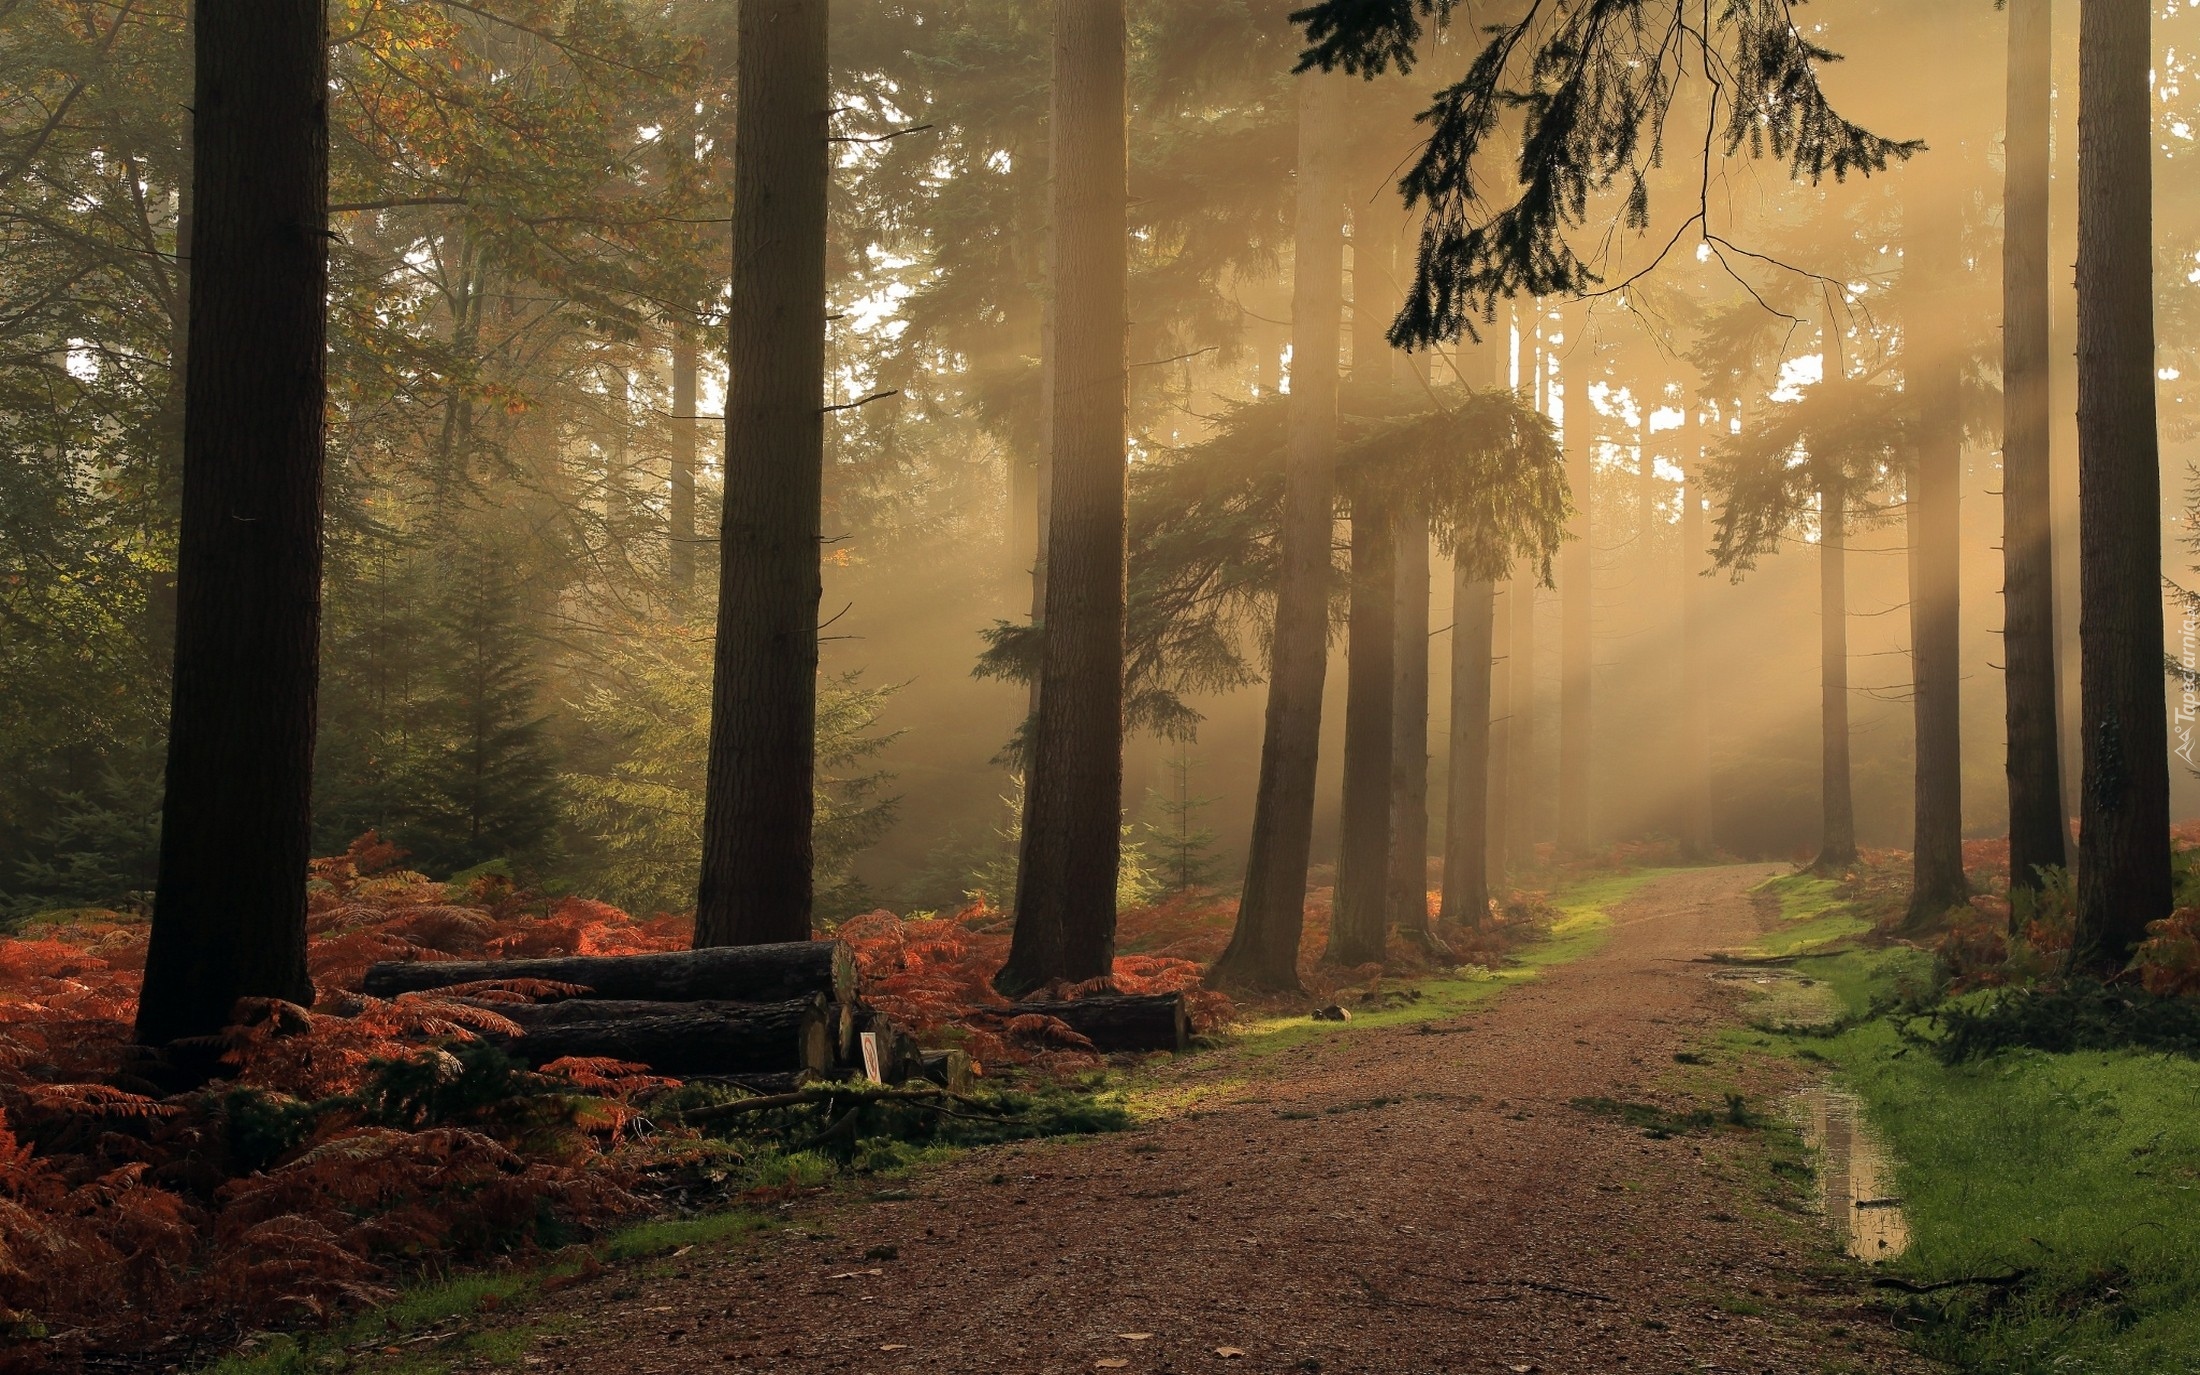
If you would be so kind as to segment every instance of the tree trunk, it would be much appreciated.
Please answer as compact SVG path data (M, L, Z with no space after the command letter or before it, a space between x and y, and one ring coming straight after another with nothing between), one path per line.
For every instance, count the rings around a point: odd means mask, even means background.
M1190 1026L1187 1008L1181 993L1154 995L1099 995L1069 1000L1026 1001L1005 1010L1011 1016L1037 1014L1055 1018L1087 1038L1098 1051L1183 1051L1189 1043Z
M190 158L195 141L191 94L186 92L180 129L187 162L178 183L174 265L169 278L169 361L159 421L154 516L161 538L173 538L180 527L184 463L186 399L189 347L190 296L195 187ZM172 676L176 621L176 573L173 567L155 566L148 575L145 633L149 673ZM192 6L183 6L182 33L187 46L196 40Z
M1515 603L1510 615L1511 638L1507 653L1508 701L1508 838L1511 866L1518 870L1532 869L1536 861L1537 781L1542 776L1537 766L1537 697L1535 677L1537 574L1533 561L1521 559L1512 571L1510 599Z
M291 0L250 6L208 0L195 15L194 209L172 698L155 915L136 1025L137 1039L152 1046L219 1031L240 997L265 995L310 1004L305 915L320 602L327 224L326 21L323 6Z
M667 536L671 600L675 615L684 614L692 603L695 571L695 480L699 445L697 340L693 326L683 320L675 326L672 344L672 413Z
M696 935L697 947L804 940L810 933L813 900L812 837L818 606L822 592L820 559L830 90L827 53L827 0L739 0L732 270L721 575Z
M1126 38L1123 0L1057 0L1053 92L1054 347L1051 386L1051 481L1042 662L1037 707L1029 738L1013 940L996 985L1014 993L1060 979L1080 981L1106 976L1113 968L1121 815L1126 534L1126 366L1128 242Z
M1965 345L1945 286L1964 275L1955 251L1959 229L1952 212L1919 214L1906 256L1921 282L1912 298L1909 384L1915 394L1917 433L1905 510L1908 530L1915 730L1915 777L1912 891L1907 920L1914 926L1926 924L1965 901L1969 890L1962 862L1960 682L1960 496L1963 440L1960 355Z
M1485 803L1485 881L1493 896L1504 890L1510 853L1508 832L1512 823L1508 808L1512 730L1508 655L1512 634L1511 624L1519 586L1511 582L1493 590L1488 747L1483 788ZM1459 646L1454 641L1453 682L1457 683ZM1455 600L1454 635L1459 634L1456 607L1458 573L1454 569ZM1455 721L1453 747L1457 746Z
M2067 864L2067 833L2061 795L2057 692L2053 517L2050 482L2050 152L2053 24L2052 0L2010 0L2004 255L2004 631L2011 888L2038 888L2040 868Z
M1429 523L1424 513L1401 511L1395 519L1393 695L1388 904L1392 920L1410 937L1425 942L1429 934L1427 894L1430 595L1431 570Z
M1581 387L1565 385L1562 374L1557 389L1562 398L1567 476L1575 513L1569 523L1561 558L1559 589L1562 597L1558 847L1561 854L1575 856L1586 853L1590 845L1592 631L1594 607L1592 536L1593 476L1585 402ZM1567 348L1575 344L1571 320L1563 337Z
M1704 555L1703 482L1704 457L1700 416L1701 399L1690 398L1683 459L1686 465L1682 489L1681 545L1682 593L1681 676L1683 837L1686 853L1693 858L1706 858L1712 851L1708 685L1704 644L1703 571L1701 564Z
M839 1003L855 997L858 977L851 952L841 941L808 941L611 956L571 956L523 959L385 961L368 967L361 991L376 997L480 983L533 980L584 987L594 999L664 1002L707 1001L768 1002L817 994Z
M664 1075L728 1075L829 1070L833 1064L830 1012L821 1000L811 998L704 1010L691 1004L669 1004L653 1014L574 1022L502 1005L494 1009L523 1025L523 1035L515 1038L490 1036L527 1063L537 1067L564 1057L603 1057L645 1065Z
M1456 571L1451 698L1450 782L1448 787L1444 876L1440 911L1445 920L1479 927L1487 920L1489 895L1487 818L1490 769L1491 703L1494 586L1488 580L1469 580L1463 567Z
M1391 772L1393 727L1394 583L1395 530L1387 501L1364 490L1353 497L1351 527L1351 577L1347 639L1347 689L1339 853L1332 934L1325 960L1350 966L1383 960L1387 927L1386 894L1391 836Z
M1343 200L1338 180L1343 88L1341 78L1310 73L1299 76L1299 167L1293 275L1292 429L1287 457L1282 552L1262 753L1246 879L1231 941L1211 973L1220 986L1295 991L1310 850L1326 657L1336 451Z
M2103 972L2121 968L2151 922L2170 913L2171 886L2160 535L2161 521L2152 288L2152 136L2150 7L2140 0L2082 0L2078 292L2082 706L2084 762L2074 965Z
M1820 480L1820 530L1822 730L1822 841L1814 869L1835 875L1847 869L1857 858L1851 779L1845 585L1846 523L1845 484L1837 474Z

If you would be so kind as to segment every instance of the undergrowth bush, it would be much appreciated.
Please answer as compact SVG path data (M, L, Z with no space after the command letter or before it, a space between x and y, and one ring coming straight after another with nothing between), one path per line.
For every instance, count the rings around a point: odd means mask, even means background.
M255 999L222 1038L223 1082L166 1097L130 1037L149 927L137 914L77 912L36 921L0 947L0 1369L76 1368L93 1359L183 1361L250 1327L324 1323L344 1309L385 1299L409 1276L572 1244L637 1213L702 1210L813 1186L836 1168L882 1169L940 1147L1122 1126L1123 1115L1069 1086L995 1090L926 1108L884 1102L852 1115L803 1104L736 1124L686 1124L679 1109L708 1093L615 1061L573 1057L529 1071L479 1037L517 1030L493 1004L575 994L576 988L514 978L380 1000L358 990L374 961L635 953L686 948L692 932L684 917L639 918L597 901L532 895L495 867L442 883L402 866L403 853L370 834L310 870L308 923L315 1006ZM881 912L846 923L873 1002L933 1044L963 1043L989 1065L1026 1064L1061 1076L1098 1061L1052 1018L1016 1016L989 987L1007 944L999 915L978 907L953 917L909 922ZM1123 956L1113 978L1058 993L1186 991L1207 1025L1228 1015L1228 1003L1198 990L1199 964L1175 954L1140 952Z

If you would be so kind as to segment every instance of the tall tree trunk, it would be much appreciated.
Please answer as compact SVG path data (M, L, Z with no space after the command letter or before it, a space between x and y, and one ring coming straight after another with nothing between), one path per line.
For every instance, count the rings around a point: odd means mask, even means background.
M1128 247L1126 36L1123 0L1056 0L1052 132L1055 329L1050 399L1051 499L1038 704L1029 739L1013 939L996 986L1015 994L1058 979L1080 981L1107 976L1113 966L1121 819L1126 532L1127 279Z
M1339 853L1331 940L1325 959L1350 966L1382 960L1387 926L1386 899L1391 833L1390 796L1393 722L1394 596L1395 533L1388 502L1364 488L1352 496L1346 710Z
M1364 489L1352 494L1347 649L1347 688L1339 852L1331 944L1324 957L1332 962L1354 965L1383 960L1388 927L1393 846L1393 762L1397 722L1395 712L1397 542L1399 513L1388 495ZM1380 415L1388 406L1393 351L1383 333L1389 312L1381 308L1390 295L1383 280L1393 237L1374 230L1375 215L1356 212L1352 240L1352 275L1350 409Z
M1565 383L1562 364L1557 387L1563 408L1567 476L1575 512L1568 524L1567 541L1561 553L1559 588L1562 597L1558 849L1564 855L1583 855L1590 846L1592 628L1593 624L1593 470L1582 387ZM1575 347L1573 316L1566 319L1565 348Z
M1441 915L1446 920L1479 927L1487 919L1489 894L1488 835L1487 831L1491 729L1491 702L1494 589L1492 582L1467 578L1464 564L1455 569L1454 649L1452 662L1450 775Z
M201 0L195 18L194 211L172 698L155 915L136 1025L137 1039L152 1046L217 1032L242 996L310 1002L305 916L320 603L327 218L326 19L321 3Z
M1395 518L1394 589L1393 717L1388 878L1388 904L1391 918L1403 933L1425 944L1430 934L1427 908L1429 676L1431 558L1429 521L1423 512L1402 510Z
M720 589L695 944L698 948L809 939L813 904L812 835L825 369L829 84L826 0L739 0L731 298Z
M178 185L174 267L169 279L169 363L159 423L154 519L163 537L173 537L181 521L195 193L193 171L189 163L195 140L191 98L188 92L182 106L182 139L187 164ZM158 675L172 675L176 625L176 573L172 567L154 567L148 577L145 632L149 672ZM181 22L187 45L196 39L192 6L185 5Z
M1822 840L1814 867L1822 873L1840 873L1857 858L1851 778L1845 586L1846 525L1845 483L1837 473L1820 480L1820 531L1822 731Z
M2004 631L2011 888L2037 888L2040 868L2067 863L2067 835L2060 780L2052 501L2050 481L2050 151L2053 27L2052 0L2010 0L2004 253Z
M1708 678L1704 644L1704 581L1702 563L1705 549L1703 501L1704 451L1701 426L1701 398L1690 398L1685 434L1682 515L1680 524L1682 585L1681 675L1682 760L1681 771L1684 851L1693 858L1704 858L1712 852Z
M1953 211L1924 215L1909 243L1908 262L1922 281L1912 304L1909 381L1915 395L1918 426L1905 509L1908 534L1915 728L1915 776L1912 892L1907 921L1922 926L1965 901L1969 890L1962 862L1960 679L1960 497L1963 441L1960 355L1965 343L1945 285L1962 279Z
M1517 584L1509 582L1493 589L1488 749L1482 782L1485 799L1485 873L1487 888L1494 894L1504 891L1511 849L1508 833L1512 824L1509 806L1512 743L1511 686L1508 659L1515 603L1520 600ZM1456 683L1459 648L1454 638L1452 675ZM1456 602L1458 575L1454 569L1455 612L1454 636L1457 632ZM1457 726L1453 725L1455 747Z
M1282 552L1262 753L1246 878L1231 941L1213 969L1213 979L1221 986L1292 990L1299 987L1297 968L1312 831L1326 654L1336 456L1343 202L1339 180L1343 86L1337 77L1308 73L1299 76L1299 163L1293 277L1292 429L1287 457Z
M676 614L684 614L692 603L695 568L695 481L698 453L697 382L698 366L696 333L692 324L683 320L675 325L672 344L672 416L667 535L672 606Z
M2150 7L2144 0L2081 0L2078 306L2082 710L2084 762L2074 965L2106 972L2122 966L2152 920L2170 912L2171 890L2160 531L2161 521L2152 289L2152 134Z
M1535 866L1538 811L1537 781L1543 776L1538 766L1538 705L1535 673L1536 645L1537 573L1533 562L1523 559L1515 564L1510 584L1514 605L1510 618L1511 638L1507 653L1508 687L1508 837L1511 867L1522 871Z

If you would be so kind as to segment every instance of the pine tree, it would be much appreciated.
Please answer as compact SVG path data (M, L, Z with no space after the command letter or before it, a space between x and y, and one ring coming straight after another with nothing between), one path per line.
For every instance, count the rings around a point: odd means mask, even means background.
M2163 687L2164 645L2160 591L2160 483L2153 317L2151 7L2142 0L2085 0L2081 6L2078 265L2082 702L2084 778L2073 964L2105 973L2121 968L2152 922L2171 910L2167 719Z
M305 959L305 899L319 626L328 216L327 21L322 4L298 0L249 5L211 0L196 7L192 266L174 670L159 879L136 1036L152 1046L217 1032L241 996L313 1000Z
M1198 824L1199 817L1215 800L1192 793L1192 779L1195 763L1186 744L1180 741L1176 752L1167 760L1168 787L1152 794L1152 806L1160 818L1145 825L1150 852L1158 859L1158 874L1176 893L1207 885L1213 880L1216 863L1213 850L1218 838L1216 832Z
M1027 750L1027 778L1011 950L995 984L1012 995L1060 979L1081 981L1107 976L1113 969L1116 905L1111 881L1120 871L1127 526L1126 464L1128 223L1127 36L1122 0L1060 0L1056 7L1053 304L1049 368L1047 502L1041 660Z
M815 730L825 375L827 205L831 108L826 0L740 0L728 395L716 661L695 940L698 947L808 939L812 923Z

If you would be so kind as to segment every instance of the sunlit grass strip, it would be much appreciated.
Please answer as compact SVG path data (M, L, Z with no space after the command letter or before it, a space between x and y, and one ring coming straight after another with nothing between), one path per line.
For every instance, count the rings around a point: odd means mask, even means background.
M1883 1018L1863 1022L1835 1037L1790 1043L1828 1061L1842 1085L1859 1095L1897 1160L1896 1177L1914 1239L1908 1252L1887 1270L1917 1285L1978 1280L1899 1301L1924 1350L1965 1370L2126 1372L2189 1371L2200 1358L2200 1061L2130 1052L2052 1055L2024 1050L1950 1068L1904 1040L1894 1022ZM1851 1014L1862 1015L1903 976L1921 976L1927 956L1903 949L1806 961L1802 967L1834 990Z

